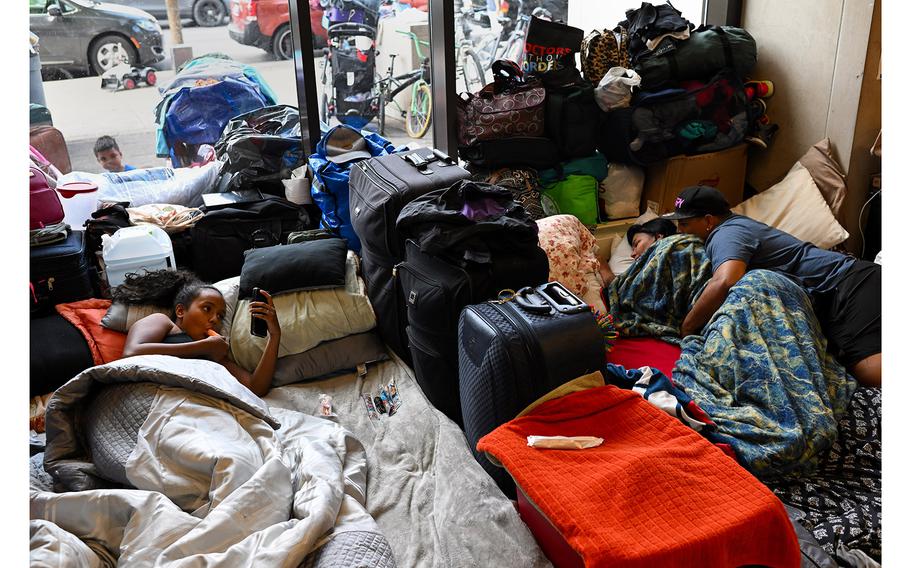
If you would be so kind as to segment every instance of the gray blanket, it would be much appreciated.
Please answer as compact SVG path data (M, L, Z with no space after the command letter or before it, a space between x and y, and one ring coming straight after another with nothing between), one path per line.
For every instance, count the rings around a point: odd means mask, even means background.
M124 565L135 566L298 566L305 560L320 568L351 561L379 566L393 566L391 551L364 506L366 498L366 456L362 445L351 434L331 421L280 408L270 409L242 386L221 366L210 362L162 356L140 356L86 370L57 391L47 410L48 438L44 463L61 493L47 491L47 479L33 474L31 493L31 563L44 566ZM141 383L155 388L146 409L147 395L138 397L144 416L123 469L124 479L133 489L101 488L107 480L95 466L84 435L97 416L81 416L82 409L98 407L91 399L103 384Z
M320 394L332 395L335 420L363 443L367 456L367 508L390 543L398 565L409 567L476 567L511 566L529 568L550 565L510 500L503 494L470 453L463 433L454 422L429 404L409 368L394 356L392 360L369 366L365 378L353 374L273 389L265 398L271 409L292 408L316 415L320 410ZM369 417L362 394L377 395L391 380L395 381L402 404L393 416L379 414L377 420Z

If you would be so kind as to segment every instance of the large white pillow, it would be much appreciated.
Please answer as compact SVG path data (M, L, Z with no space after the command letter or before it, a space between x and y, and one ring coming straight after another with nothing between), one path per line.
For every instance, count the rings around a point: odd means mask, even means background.
M281 339L278 354L279 358L304 352L315 347L323 342L374 329L376 322L375 314L365 292L364 284L357 272L359 266L357 256L349 250L346 265L345 287L341 287L294 292L272 296L281 329ZM267 339L250 335L249 299L243 299L236 303L230 336L231 353L238 364L252 372L260 360Z
M808 170L797 161L782 181L765 191L734 207L733 212L743 215L777 228L801 240L813 243L820 248L828 249L846 240L850 235L836 220Z
M623 273L633 262L631 255L632 251L632 247L629 243L624 232L619 238L615 239L608 265L613 273L618 276ZM649 209L635 220L634 224L641 224L658 217L658 215Z

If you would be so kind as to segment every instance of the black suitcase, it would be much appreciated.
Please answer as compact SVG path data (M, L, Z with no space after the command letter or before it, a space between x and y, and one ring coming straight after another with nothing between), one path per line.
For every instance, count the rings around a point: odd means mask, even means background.
M519 290L511 301L493 301L466 307L462 313L458 329L460 398L467 441L477 460L507 495L515 497L514 484L508 474L477 452L476 446L479 439L515 416L530 404L548 392L570 380L601 369L605 359L604 341L590 307L558 282L551 282L541 286Z
M406 309L402 304L392 269L404 258L404 242L395 229L396 221L401 210L410 201L431 191L449 186L459 180L469 178L469 173L458 165L455 160L435 149L419 148L414 151L377 157L360 162L352 168L349 183L349 195L352 227L361 241L362 268L368 295L377 317L377 324L382 338L404 361L410 361L405 334Z
M205 281L214 282L240 275L246 250L284 244L290 233L313 228L310 218L305 208L280 197L270 196L261 200L245 203L237 203L216 208L204 207L205 214L192 228L191 239L192 259L191 264L196 275Z
M36 317L55 313L54 306L60 303L66 303L90 298L95 295L95 273L89 264L85 249L84 231L71 231L66 240L55 244L31 247L30 252L31 316Z
M407 336L412 365L418 383L431 403L459 425L463 424L458 385L458 322L461 311L468 305L496 298L499 291L505 288L517 289L547 282L548 266L546 255L539 247L529 255L513 255L503 258L497 258L489 265L470 263L463 265L422 252L414 241L408 240L406 244L405 261L396 267L399 283L407 310Z

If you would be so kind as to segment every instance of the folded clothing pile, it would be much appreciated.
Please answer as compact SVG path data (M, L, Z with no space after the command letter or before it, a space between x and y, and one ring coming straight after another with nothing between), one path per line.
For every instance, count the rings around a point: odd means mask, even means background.
M250 334L251 318L248 307L253 298L253 287L267 291L272 297L281 329L281 339L273 386L278 386L324 375L337 370L354 368L360 364L386 358L382 344L373 333L367 333L376 326L376 318L366 294L363 281L359 275L359 262L357 256L348 250L344 239L330 238L250 250L246 252L241 275L231 280L229 288L235 288L237 298L229 331L223 331L230 340L232 357L241 366L253 372L261 357L267 340Z

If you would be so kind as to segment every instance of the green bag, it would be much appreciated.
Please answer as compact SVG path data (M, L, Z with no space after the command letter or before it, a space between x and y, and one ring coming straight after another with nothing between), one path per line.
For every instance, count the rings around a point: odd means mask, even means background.
M597 181L601 181L607 177L608 173L608 164L606 159L600 152L596 152L590 156L576 159L565 162L555 168L540 170L538 174L542 185L546 186L564 179L569 175L586 175L594 177Z
M548 215L563 214L570 214L576 216L584 225L595 225L598 221L598 204L597 200L598 188L598 182L596 178L590 175L570 174L563 180L544 186L541 195L541 199L544 210Z

